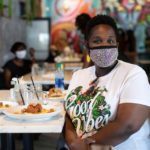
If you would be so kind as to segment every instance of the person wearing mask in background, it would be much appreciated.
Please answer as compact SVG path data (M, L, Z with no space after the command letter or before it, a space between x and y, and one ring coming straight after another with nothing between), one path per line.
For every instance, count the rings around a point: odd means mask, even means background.
M89 67L90 66L94 64L92 63L88 54L87 49L85 45L85 29L88 22L91 18L88 14L84 13L81 14L76 17L75 24L78 30L79 38L80 49L81 49L83 56L83 68Z
M26 74L32 71L31 70L32 65L35 61L34 52L36 51L32 48L31 47L29 51L30 57L32 59L28 60L26 58L27 52L27 48L25 44L26 43L20 42L18 41L13 44L10 50L15 56L15 57L7 62L6 63L3 67L4 85L6 90L11 88L11 79L14 77L21 77L21 76ZM32 134L22 134L23 142L23 149L25 150L29 150L33 149L33 139ZM15 150L15 139L13 134L9 134L6 136L9 136L13 144L12 145L14 150ZM1 137L4 142L3 145L5 142L6 134L2 134Z
M67 93L65 101L65 108L67 112L65 126L65 140L70 150L80 150L78 149L87 150L110 150L111 148L114 150L150 150L150 126L149 122L150 100L150 86L145 71L140 67L136 65L119 60L118 59L118 54L117 27L115 21L110 16L104 15L97 15L89 21L86 27L86 42L90 57L94 63L94 66L79 70L73 74Z
M11 89L11 85L10 83L12 78L15 77L21 77L21 76L26 74L30 72L31 72L31 67L34 62L35 62L34 54L34 50L32 47L29 52L30 54L31 60L27 60L26 57L27 53L27 49L26 45L22 42L17 42L13 44L10 50L15 56L14 58L10 60L3 66L4 72L4 80L5 88L9 89L10 87Z

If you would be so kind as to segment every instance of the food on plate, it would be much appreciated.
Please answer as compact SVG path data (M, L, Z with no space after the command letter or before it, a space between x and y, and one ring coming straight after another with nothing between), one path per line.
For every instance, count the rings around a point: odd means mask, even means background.
M51 88L48 93L48 97L59 97L64 96L64 94L62 90L58 88Z
M9 104L5 104L2 102L0 102L0 108L7 108L11 106Z
M43 113L50 113L56 111L52 108L46 109L42 107L42 105L38 103L39 104L30 104L25 108L21 110L21 113L30 113L34 114ZM17 113L19 112L14 112Z
M25 107L22 111L22 113L40 113L42 110L42 105L40 104L29 104L26 109Z

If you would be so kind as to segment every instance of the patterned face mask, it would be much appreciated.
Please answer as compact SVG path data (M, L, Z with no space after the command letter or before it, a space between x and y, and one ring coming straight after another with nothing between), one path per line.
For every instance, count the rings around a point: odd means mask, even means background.
M93 62L98 66L102 68L108 67L112 65L117 59L118 55L118 50L117 46L101 46L97 47L89 48L90 50L90 56Z

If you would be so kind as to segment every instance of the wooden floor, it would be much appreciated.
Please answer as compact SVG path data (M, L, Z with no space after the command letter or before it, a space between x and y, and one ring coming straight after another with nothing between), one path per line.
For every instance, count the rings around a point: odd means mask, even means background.
M61 136L58 134L42 134L40 135L38 140L34 140L34 150L59 150L62 146L63 148L63 144L64 144L62 136ZM15 142L16 146L16 150L23 150L22 141L18 139L17 138Z

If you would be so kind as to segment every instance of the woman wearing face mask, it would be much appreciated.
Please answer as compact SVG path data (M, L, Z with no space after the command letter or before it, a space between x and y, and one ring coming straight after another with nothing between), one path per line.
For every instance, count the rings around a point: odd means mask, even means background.
M3 68L4 70L4 76L5 84L5 88L10 89L11 85L10 83L13 76L14 77L21 77L21 76L26 74L30 72L31 72L31 67L34 62L35 62L34 55L34 49L31 48L30 50L30 54L31 60L24 59L26 58L27 51L26 48L27 48L25 44L21 42L17 42L13 44L11 48L11 52L15 55L15 57L7 62L4 66ZM29 150L29 148L32 149L32 144L30 144L28 143L32 142L32 135L28 134L23 134L23 140L24 150L28 149ZM13 144L13 149L15 150L15 144ZM14 138L12 138L12 142L14 143ZM5 135L2 135L2 138L5 137ZM10 134L12 137L14 136ZM26 144L27 142L28 144Z
M94 150L111 150L109 149L118 150L149 150L150 146L149 130L150 126L148 121L148 117L150 105L150 88L146 74L143 69L136 65L131 64L117 59L118 57L117 28L115 21L110 17L106 15L97 15L90 20L86 28L86 41L90 57L94 63L94 66L80 70L74 73L68 89L68 93L66 97L65 106L67 113L65 128L65 138L69 149L74 150L80 149L85 150L91 149Z
M20 42L16 42L16 44L15 42L11 48L11 52L16 56L11 60L10 60L5 64L3 68L4 70L4 76L5 84L5 88L9 88L8 89L11 87L10 82L13 76L14 77L20 77L25 74L29 73L31 70L32 62L33 64L35 60L34 59L34 51L32 48L30 51L31 60L24 59L26 58L27 51L26 49L26 45L24 43Z

